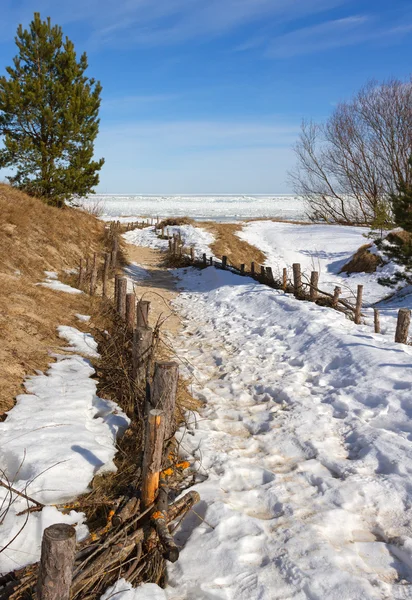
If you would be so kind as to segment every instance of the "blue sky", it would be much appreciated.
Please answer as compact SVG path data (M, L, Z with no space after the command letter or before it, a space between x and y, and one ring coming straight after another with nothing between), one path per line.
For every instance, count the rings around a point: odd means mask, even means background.
M302 118L325 119L338 101L348 98L369 79L408 78L411 72L412 28L412 3L407 0L72 0L2 0L0 30L0 73L16 53L14 35L19 22L27 25L36 11L58 23L73 41L78 52L86 51L89 59L89 75L99 79L103 86L100 133L96 145L96 155L106 158L98 191L105 193L244 193L283 193L291 191L287 181L287 173L295 161L292 149Z

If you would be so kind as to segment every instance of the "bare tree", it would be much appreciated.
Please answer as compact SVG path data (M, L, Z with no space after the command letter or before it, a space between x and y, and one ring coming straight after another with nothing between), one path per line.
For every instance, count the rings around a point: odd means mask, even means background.
M340 103L325 123L303 122L300 137L295 147L298 163L296 169L291 175L295 191L305 199L310 219L331 222L370 224L375 218L378 210L384 205L390 206L390 197L401 183L410 184L411 173L408 162L412 154L412 79L407 82L393 80L380 84L371 81L349 102Z

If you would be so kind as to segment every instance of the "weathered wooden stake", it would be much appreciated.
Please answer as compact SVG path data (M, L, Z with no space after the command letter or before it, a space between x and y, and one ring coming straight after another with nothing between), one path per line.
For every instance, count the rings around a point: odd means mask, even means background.
M41 551L41 559L38 573L37 590L37 596L38 600L69 600L70 596L70 590L72 579L74 558L76 547L76 532L73 526L66 524L55 524L45 529L43 535Z
M292 265L293 271L294 293L296 297L300 296L302 292L302 281L301 266L299 263L295 263Z
M408 340L408 336L411 318L411 310L405 308L401 308L398 312L398 316L395 337L395 342L400 343L406 344Z
M261 269L261 277L262 279L266 279L266 270L264 266L262 264Z
M127 278L121 277L118 281L117 300L116 305L117 311L121 317L125 318L126 314L126 306L127 284Z
M102 294L103 298L107 298L108 294L108 285L110 266L110 255L109 253L105 253L104 258L104 268L103 273L102 290Z
M245 264L241 264L240 267L240 273L241 275L245 275Z
M136 327L149 327L149 319L150 301L142 301L137 302L136 321Z
M112 269L115 271L117 267L118 244L118 239L116 235L113 240L113 248L111 260Z
M115 274L114 283L114 303L117 307L118 290L119 286L119 281L121 277L119 274Z
M255 274L255 263L253 262L251 262L251 275L254 276Z
M177 362L157 362L155 365L152 387L151 404L153 408L162 410L165 415L165 439L169 439L173 434L175 430L175 408L179 371Z
M125 312L126 324L129 330L132 331L134 330L136 321L136 298L134 293L126 293L126 308Z
M211 266L213 266L213 258L211 255L209 259L210 265Z
M332 307L336 309L338 306L339 297L341 293L341 288L337 286L334 289L334 293L332 301Z
M360 325L361 319L362 300L363 296L363 285L358 285L357 288L356 309L355 307L355 323Z
M375 333L381 333L380 318L380 314L378 309L374 308L374 329Z
M84 280L85 276L83 264L83 259L80 259L79 267L78 282L78 288L81 289L83 288L84 284Z
M287 268L283 268L282 277L282 290L285 291L287 290Z
M195 257L194 253L194 249L193 245L190 249L190 254L191 262L194 262Z
M90 283L90 295L92 296L95 294L97 282L97 253L93 253L93 259L91 272Z
M318 290L319 276L319 272L315 271L311 271L310 290L310 300L315 302L318 297Z
M207 261L207 257L206 253L203 253L202 257L203 259L203 263L206 267Z
M150 357L152 347L153 331L150 327L136 327L133 340L133 376L136 381L140 383L146 381L147 367Z
M222 256L222 269L226 269L227 267L227 256Z
M164 438L165 426L165 419L162 411L153 409L149 412L146 429L145 442L145 446L143 462L143 471L142 475L143 481L141 498L143 508L147 508L155 501L159 485L160 473L162 466L162 459Z
M266 267L266 272L267 278L270 284L274 282L274 278L272 268L270 267Z

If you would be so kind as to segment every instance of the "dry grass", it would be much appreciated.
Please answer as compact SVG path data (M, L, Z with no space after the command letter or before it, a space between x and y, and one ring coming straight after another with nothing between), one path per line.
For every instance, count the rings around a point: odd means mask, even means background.
M216 257L220 258L224 255L228 257L229 264L239 268L242 263L249 267L251 262L255 262L256 265L265 263L266 257L264 253L237 236L236 233L242 230L243 224L208 222L203 222L198 224L207 230L215 236L215 242L211 245L211 249Z
M349 262L342 267L341 271L349 274L354 273L362 273L360 272L371 273L376 272L378 266L384 263L379 256L372 254L369 250L373 244L367 244L360 247L350 260Z
M2 341L0 352L0 366L2 374L2 385L0 391L0 414L12 407L15 395L23 391L22 384L25 375L34 373L36 369L44 369L50 361L49 352L58 350L62 345L62 340L57 336L56 327L60 324L80 326L74 313L89 312L94 301L84 295L74 295L50 290L36 284L44 279L44 270L54 270L64 277L64 270L76 268L80 258L102 248L104 237L104 225L88 214L69 208L63 210L48 206L42 202L4 184L0 184L0 249L2 260L0 267L0 334Z
M172 218L166 218L156 225L156 227L161 229L169 226L190 225L195 225L196 223L194 220L188 217L175 217L177 218L170 217Z

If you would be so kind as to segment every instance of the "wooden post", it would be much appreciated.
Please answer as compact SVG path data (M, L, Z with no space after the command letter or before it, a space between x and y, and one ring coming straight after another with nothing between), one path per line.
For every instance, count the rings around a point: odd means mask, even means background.
M332 307L336 309L338 306L339 297L341 293L341 288L337 286L334 289L334 293L332 301Z
M245 264L241 264L240 267L240 273L241 275L245 275Z
M312 271L311 273L310 288L310 300L315 302L318 296L318 292L319 274L317 271Z
M162 410L165 415L165 439L169 439L175 433L175 408L179 371L177 362L157 362L155 365L152 387L151 404L153 408Z
M119 274L115 274L114 285L114 304L117 305L118 291L119 285L119 281L121 277Z
M162 411L153 409L149 412L146 429L142 479L143 479L141 499L143 510L153 504L156 498L159 485L160 473L162 466L162 460L165 425L165 420Z
M41 557L38 574L37 587L37 596L38 600L69 600L76 546L76 532L73 526L66 524L55 524L45 529L43 534L41 550Z
M126 305L127 283L127 278L121 277L118 281L117 300L116 305L117 311L121 317L125 318L126 314Z
M168 516L168 490L161 479L157 501L156 512L151 517L153 523L155 527L161 544L163 548L163 556L169 561L173 563L177 561L179 557L179 550L174 540L173 536L169 531L167 520Z
M113 244L113 248L111 260L112 267L114 271L116 270L117 266L118 245L118 240L117 235L114 237Z
M86 256L85 265L85 282L86 284L89 278L89 258L90 257Z
M147 367L150 357L153 335L153 330L148 327L136 327L133 339L133 376L139 383L145 381L147 372Z
M255 274L255 262L251 262L251 272L252 278Z
M95 294L97 282L97 253L93 253L93 259L91 272L90 285L90 295L92 296Z
M283 268L282 277L282 290L286 292L287 288L287 268Z
M357 288L356 309L355 307L355 323L360 325L361 319L362 300L363 294L363 285L358 285Z
M203 263L206 267L207 263L207 257L206 253L203 253L203 257L202 255L203 261Z
M210 265L211 266L213 266L213 258L211 255L209 259Z
M150 301L142 301L137 302L136 323L136 327L149 327L149 319Z
M374 329L375 333L381 333L380 318L380 314L378 309L374 308Z
M168 239L169 252L172 253L172 240L170 239Z
M126 312L125 310L126 324L130 331L134 331L136 319L136 299L134 293L127 293L126 296Z
M194 252L194 248L193 245L190 249L190 254L191 262L194 262L195 258Z
M83 288L84 284L84 280L85 276L83 264L83 259L80 259L79 267L78 282L78 288L81 289Z
M409 328L411 319L411 310L405 308L401 308L398 312L398 316L395 337L395 342L400 343L406 344L408 339Z
M295 263L292 265L293 271L294 291L294 295L297 297L301 295L302 291L302 283L301 266L299 263Z
M222 269L226 269L227 267L227 256L222 256Z
M267 278L269 282L270 283L274 283L274 279L273 272L271 267L266 267L266 272Z
M107 292L110 267L110 255L109 253L105 253L104 258L104 268L103 273L102 290L102 294L103 298L107 298L108 294Z

